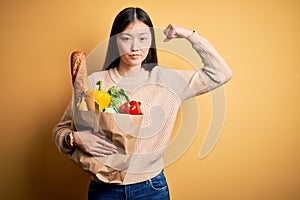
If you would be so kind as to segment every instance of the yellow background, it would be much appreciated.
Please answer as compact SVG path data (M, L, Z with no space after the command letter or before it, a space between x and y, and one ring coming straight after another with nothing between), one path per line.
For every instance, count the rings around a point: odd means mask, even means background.
M234 75L232 80L225 86L227 102L226 120L221 138L212 152L202 160L198 159L199 150L209 124L210 117L210 95L205 95L197 98L201 111L200 126L194 142L181 158L166 168L166 175L169 183L172 200L192 199L215 200L219 199L242 200L266 199L281 200L286 199L293 200L300 199L300 133L299 118L300 108L299 99L300 71L299 67L300 25L300 3L296 0L244 0L210 0L160 1L156 0L66 1L15 1L1 0L0 5L0 63L1 96L0 105L1 126L0 151L1 160L0 171L0 199L85 199L89 176L56 150L51 137L51 130L62 114L72 93L69 65L69 57L71 52L77 49L89 52L98 44L107 39L115 15L123 8L129 6L138 6L143 8L149 13L156 27L165 27L171 22L196 30L214 45L232 68ZM166 64L177 64L162 53L159 59Z

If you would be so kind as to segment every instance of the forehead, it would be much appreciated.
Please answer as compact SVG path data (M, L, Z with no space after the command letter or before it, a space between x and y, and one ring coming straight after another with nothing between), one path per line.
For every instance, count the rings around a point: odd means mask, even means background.
M150 33L150 27L144 23L138 20L136 21L135 21L131 23L126 27L122 33L135 34L139 34Z

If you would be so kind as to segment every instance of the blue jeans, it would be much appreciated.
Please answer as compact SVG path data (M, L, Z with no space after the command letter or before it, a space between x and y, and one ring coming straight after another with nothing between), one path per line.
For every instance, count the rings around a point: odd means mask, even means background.
M168 187L163 171L160 174L153 178L143 182L134 184L127 185L123 185L107 184L109 183L91 181L89 187L88 196L88 200L170 200Z

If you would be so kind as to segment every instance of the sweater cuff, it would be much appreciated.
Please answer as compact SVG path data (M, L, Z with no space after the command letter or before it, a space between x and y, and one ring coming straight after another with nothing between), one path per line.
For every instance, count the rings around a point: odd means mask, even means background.
M66 144L65 139L66 135L70 133L71 131L72 130L68 130L64 129L66 130L59 130L57 134L58 134L56 138L55 137L55 142L58 148L61 153L67 154L73 151L74 149L74 147L70 147L70 146Z
M199 43L199 41L201 38L197 32L196 31L192 31L194 32L188 37L186 38L194 47L194 43L195 44Z

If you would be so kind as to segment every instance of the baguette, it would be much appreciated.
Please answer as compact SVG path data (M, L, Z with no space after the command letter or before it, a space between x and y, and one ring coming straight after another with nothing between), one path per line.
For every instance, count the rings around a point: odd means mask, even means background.
M84 52L80 51L74 51L71 55L71 68L72 82L74 89L74 94L75 102L77 109L86 111L88 110L87 105L85 99L85 92L86 92L88 88L87 73L87 68L85 60L86 60L86 55Z

